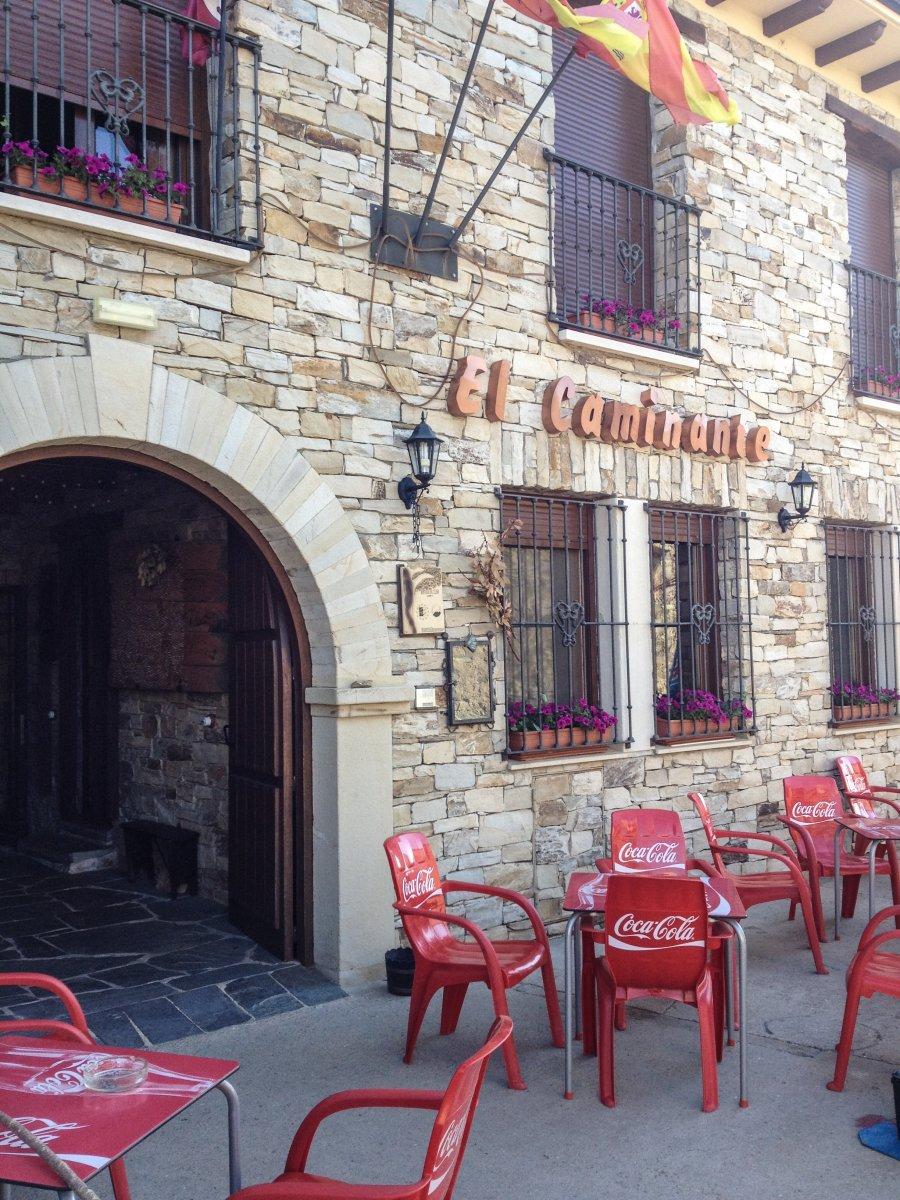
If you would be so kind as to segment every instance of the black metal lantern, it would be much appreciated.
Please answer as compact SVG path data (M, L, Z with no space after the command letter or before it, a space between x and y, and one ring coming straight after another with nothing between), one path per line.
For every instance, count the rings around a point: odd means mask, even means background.
M792 514L784 505L778 513L778 522L782 532L786 532L792 524L804 519L809 513L812 507L817 486L815 481L806 469L803 463L800 469L796 474L790 485L794 506L796 511Z
M420 493L426 491L436 474L442 441L427 423L423 412L419 423L408 438L404 439L410 460L412 475L402 479L398 485L398 494L408 511L417 505Z

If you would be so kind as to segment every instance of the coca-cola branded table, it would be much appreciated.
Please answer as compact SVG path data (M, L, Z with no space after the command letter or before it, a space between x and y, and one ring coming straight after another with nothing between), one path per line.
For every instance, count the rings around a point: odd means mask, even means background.
M565 1034L565 1072L564 1095L569 1100L573 1095L573 1053L577 983L580 976L580 940L577 935L580 922L585 915L604 913L610 873L578 872L570 877L562 907L571 914L566 924L564 946ZM740 924L746 913L734 883L727 877L688 872L701 880L705 887L708 911L711 918L727 924L733 929L738 952L739 1056L740 1107L748 1107L747 1085L746 1036L747 960L745 936ZM729 1045L733 1035L733 1013L731 943L726 941L726 1015ZM685 872L677 868L641 872L649 876L683 876Z
M868 904L869 920L873 917L876 870L875 858L878 845L883 842L887 843L890 857L893 895L895 903L900 903L900 869L898 865L898 854L895 843L900 843L900 818L863 817L851 814L839 814L835 817L834 860L835 864L834 879L834 936L837 941L840 936L840 918L842 903L842 877L839 869L842 853L842 845L845 834L849 832L871 840L866 852L868 857Z
M19 1120L87 1182L183 1110L215 1088L223 1092L227 1101L230 1193L241 1189L237 1096L228 1079L238 1068L238 1062L147 1051L137 1052L149 1065L147 1081L128 1093L100 1093L84 1088L83 1073L91 1062L108 1055L135 1055L135 1050L74 1047L71 1042L24 1038L0 1038L0 1109ZM30 1147L0 1127L0 1200L10 1200L12 1183L54 1191L66 1200L75 1198Z

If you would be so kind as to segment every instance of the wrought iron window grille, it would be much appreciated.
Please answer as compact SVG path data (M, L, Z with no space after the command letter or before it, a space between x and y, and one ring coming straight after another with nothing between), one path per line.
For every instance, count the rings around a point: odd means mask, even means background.
M562 327L591 330L628 342L646 342L671 351L696 356L700 355L700 210L696 207L604 173L545 149L544 156L548 166L548 204L552 260L548 301L548 318Z
M727 736L755 732L754 675L750 595L748 520L746 513L648 505L651 588L651 624L656 741L664 742Z
M900 281L848 263L850 302L850 316L852 387L858 393L883 397L900 401Z
M856 721L882 719L898 714L898 659L900 619L896 603L900 584L900 529L894 527L825 522L827 607L830 678L831 724L842 725Z
M512 758L537 753L579 753L611 744L631 745L632 739L625 507L621 501L508 491L500 493L507 592L512 611L512 643L504 650L508 753Z
M232 32L233 0L222 2L222 26L214 29L183 14L178 0L4 0L0 6L3 107L9 141L32 149L0 156L0 184L5 189L175 228L180 232L254 248L261 244L262 204L260 185L259 40ZM131 192L94 179L102 155L121 172L129 166L129 156L145 165L151 181L161 181L155 191L136 186ZM58 146L78 152L79 168L60 176L51 172Z

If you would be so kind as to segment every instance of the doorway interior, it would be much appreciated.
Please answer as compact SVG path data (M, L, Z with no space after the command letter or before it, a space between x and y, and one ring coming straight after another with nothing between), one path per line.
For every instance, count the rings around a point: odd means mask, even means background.
M305 642L280 581L243 516L204 485L134 454L89 452L41 457L0 470L0 843L18 855L66 873L123 868L121 823L147 819L197 831L199 899L226 907L228 922L280 960L312 961L309 789L306 783Z

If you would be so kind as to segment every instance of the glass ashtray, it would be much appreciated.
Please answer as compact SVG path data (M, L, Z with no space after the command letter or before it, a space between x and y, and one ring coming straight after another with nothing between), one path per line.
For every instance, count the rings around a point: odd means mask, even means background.
M138 1087L146 1080L148 1073L148 1065L146 1061L137 1057L123 1056L104 1056L94 1060L84 1067L82 1076L85 1087L92 1091L108 1093L120 1093L132 1091Z

